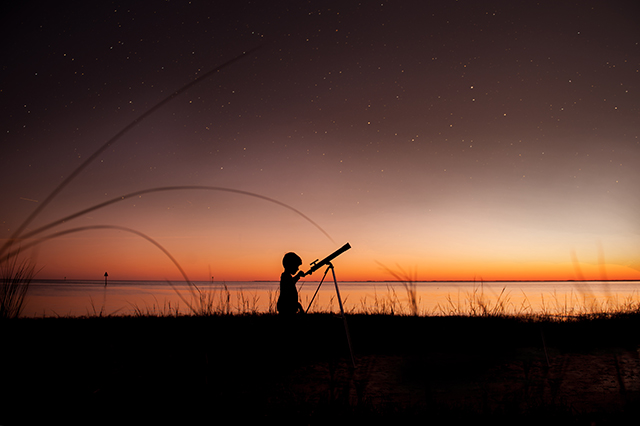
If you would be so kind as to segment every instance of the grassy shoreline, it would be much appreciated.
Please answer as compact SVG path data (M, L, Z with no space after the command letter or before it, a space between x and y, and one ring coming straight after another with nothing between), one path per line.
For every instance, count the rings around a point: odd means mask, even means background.
M182 422L217 423L228 415L237 422L277 420L286 423L331 424L354 421L376 423L399 421L411 423L454 424L483 418L495 422L586 424L619 424L640 414L636 408L640 399L640 363L638 359L640 314L623 314L561 322L507 317L424 317L377 315L348 315L348 321L357 367L351 370L342 320L331 314L314 314L288 321L273 314L231 316L115 317L15 319L0 322L5 349L2 353L3 379L1 424L16 424L56 420L72 423L144 422L173 420Z

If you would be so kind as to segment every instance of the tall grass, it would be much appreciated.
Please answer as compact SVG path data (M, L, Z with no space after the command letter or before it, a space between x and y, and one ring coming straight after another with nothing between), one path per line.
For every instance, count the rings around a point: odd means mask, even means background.
M606 317L624 314L640 314L640 300L637 293L620 297L616 295L610 295L603 299L599 299L592 295L578 294L572 291L568 294L558 295L555 290L546 296L542 294L539 308L535 309L525 294L519 304L513 302L510 294L504 287L497 295L486 295L483 282L471 290L462 295L458 293L455 298L450 294L446 295L446 304L437 304L431 315L442 316L497 317L513 317L527 319L540 319L560 321L594 317Z
M452 316L463 317L498 317L531 320L569 321L577 319L613 317L617 315L640 314L640 292L597 298L586 297L575 291L564 293L551 290L542 294L520 294L517 289L509 291L508 287L494 286L478 281L474 286L465 286L463 290L446 293L439 289L435 294L439 301L429 299L420 283L415 283L416 300L426 300L416 307L404 293L404 283L387 283L386 287L374 287L373 293L350 293L345 293L343 299L344 311L349 314L436 317ZM191 294L176 284L176 294L182 294L181 299L169 295L164 302L155 298L146 305L130 305L129 309L122 308L108 312L93 303L86 316L107 316L124 315L166 317L185 316L273 315L277 313L276 305L279 293L277 287L249 290L222 282L212 284L198 284L199 289ZM315 300L308 312L314 314L334 314L338 312L336 295L328 292ZM301 294L301 303L306 307L310 302L310 296Z
M35 266L31 261L27 259L20 261L15 257L10 260L3 262L0 267L2 276L0 283L0 318L17 318L21 313L25 304L25 299L31 282L35 274Z
M461 303L459 295L455 302L449 293L446 298L447 302L444 306L439 304L436 307L436 312L441 315L466 316L505 316L515 312L509 308L512 307L508 293L504 287L494 300L485 294L483 281L481 281L479 286L474 285L473 289L465 295L465 298ZM518 314L523 314L531 308L525 296L525 300Z
M235 291L234 297L225 282L217 285L206 288L200 289L193 299L188 305L192 315L201 316L228 315L255 315L261 313L259 307L260 297L256 294L247 294L241 289ZM269 311L275 313L275 305L277 297L269 293ZM177 316L179 309L176 307L175 311ZM235 303L231 301L235 298Z
M365 297L360 300L358 308L353 310L352 313L360 313L372 315L392 315L403 314L408 311L400 299L395 289L391 286L387 285L386 295L379 295L375 292L372 300L370 300Z
M379 262L376 262L397 280L402 283L407 295L408 307L412 315L417 316L419 315L419 303L420 301L417 295L417 290L416 286L417 278L417 271L409 272L405 271L398 265L399 272L394 271Z

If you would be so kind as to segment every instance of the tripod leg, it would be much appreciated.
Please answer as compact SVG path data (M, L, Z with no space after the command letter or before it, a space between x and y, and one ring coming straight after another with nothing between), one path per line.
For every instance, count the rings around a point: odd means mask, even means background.
M308 312L322 284L323 283L329 268L326 269L322 279L319 284L310 302L308 307L305 312L305 313L309 313Z
M329 265L332 272L335 287L340 309L341 314L344 324L345 331L350 352L352 366L355 370L356 365L355 364L355 360L352 347L350 336L348 329L346 317L345 315L341 298L333 265Z

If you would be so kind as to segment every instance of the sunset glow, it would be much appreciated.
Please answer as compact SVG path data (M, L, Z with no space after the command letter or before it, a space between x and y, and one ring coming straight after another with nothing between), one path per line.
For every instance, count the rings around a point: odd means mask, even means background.
M93 161L28 226L21 235L66 216L132 192L171 186L209 186L239 191L192 189L146 193L90 212L14 245L27 246L38 238L72 228L108 225L128 229L90 229L54 238L21 251L36 263L39 278L100 280L106 270L116 280L184 280L164 248L194 281L278 280L283 254L291 250L303 257L303 269L349 241L353 248L334 261L338 278L346 281L391 280L390 270L422 281L525 280L640 280L640 176L639 29L634 8L624 1L588 4L487 2L406 2L374 3L313 1L293 7L187 2L139 2L127 9L103 5L43 4L41 8L19 7L2 19L10 47L0 77L2 117L0 236L4 244L34 210L68 176L107 141L167 97L201 75L246 52L245 56L185 91L140 122Z

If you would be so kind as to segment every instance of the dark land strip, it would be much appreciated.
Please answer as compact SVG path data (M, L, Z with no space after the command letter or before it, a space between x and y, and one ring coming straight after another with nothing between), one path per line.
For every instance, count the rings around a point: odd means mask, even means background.
M0 322L2 333L2 387L0 425L54 422L93 424L120 423L181 423L216 424L229 418L238 423L275 422L290 424L384 424L395 422L406 424L462 424L483 419L498 424L636 424L640 415L640 361L638 357L640 316L631 315L560 322L488 317L420 317L377 315L352 315L347 318L357 366L352 370L342 319L328 314L314 314L288 320L272 315L191 317L111 317L22 319Z

